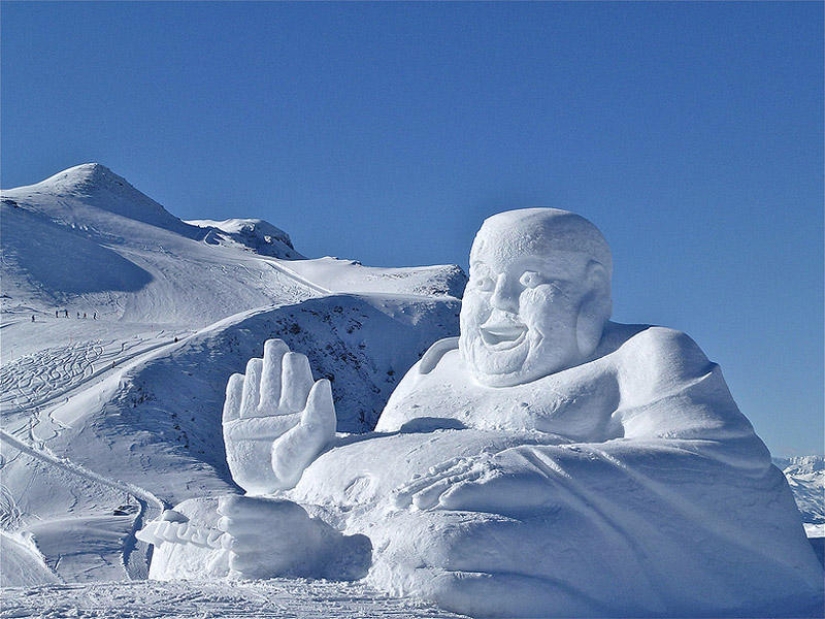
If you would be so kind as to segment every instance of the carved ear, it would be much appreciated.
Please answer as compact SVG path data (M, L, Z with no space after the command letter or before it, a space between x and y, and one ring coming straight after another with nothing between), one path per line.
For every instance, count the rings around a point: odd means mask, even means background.
M587 291L580 304L577 318L576 335L579 352L584 358L588 357L593 353L600 342L605 324L609 319L612 313L612 301L609 275L603 265L595 261L590 261L587 267L586 281L587 285Z

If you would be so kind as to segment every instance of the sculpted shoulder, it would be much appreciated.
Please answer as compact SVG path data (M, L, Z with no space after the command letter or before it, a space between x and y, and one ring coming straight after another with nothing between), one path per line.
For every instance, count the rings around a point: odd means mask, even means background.
M701 439L726 442L733 440L741 441L748 446L749 455L763 455L764 448L756 437L750 424L736 406L718 365L710 361L695 342L681 331L660 327L642 327L619 345L607 358L611 358L622 398L616 416L623 427L625 438L638 438ZM620 329L628 326L616 325Z
M468 374L462 367L458 352L458 338L453 337L437 341L425 352L420 361L410 369L394 390L379 419L375 429L379 432L395 432L403 428L410 429L409 423L413 422L421 429L434 429L438 427L455 428L460 425L452 421L460 418L463 408L455 405L455 396L460 387L468 378ZM433 428L424 428L429 423Z
M655 326L621 325L611 323L606 331L603 345L613 352L604 351L613 357L624 401L636 400L640 403L659 398L683 388L685 384L696 380L714 371L718 366L710 361L696 343L686 334L678 330Z

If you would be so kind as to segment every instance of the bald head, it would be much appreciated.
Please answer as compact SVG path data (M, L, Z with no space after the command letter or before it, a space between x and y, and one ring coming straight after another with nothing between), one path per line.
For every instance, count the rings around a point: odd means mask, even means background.
M610 282L612 273L612 257L605 239L594 225L577 214L553 208L533 208L500 213L485 220L476 237L470 254L470 277L462 305L459 347L462 355L478 381L488 386L505 387L528 382L584 362L594 353L611 312Z
M598 228L586 219L572 212L553 208L529 208L502 212L492 216L485 220L476 236L471 250L470 259L471 263L476 255L494 256L517 255L515 254L550 255L556 253L582 254L589 259L601 264L610 276L612 275L612 256L608 245Z

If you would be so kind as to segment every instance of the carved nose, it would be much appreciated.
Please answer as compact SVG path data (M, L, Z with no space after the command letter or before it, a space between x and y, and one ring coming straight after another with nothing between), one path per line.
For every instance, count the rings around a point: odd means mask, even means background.
M499 310L517 314L519 307L519 291L515 284L516 282L505 274L500 274L497 279L495 288L490 301L492 307Z

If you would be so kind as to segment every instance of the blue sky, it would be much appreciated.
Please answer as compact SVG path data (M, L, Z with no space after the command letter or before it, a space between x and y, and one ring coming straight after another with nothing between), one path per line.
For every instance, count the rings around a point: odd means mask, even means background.
M601 227L615 252L615 320L668 325L688 332L722 368L736 400L775 454L823 453L823 4L818 2L625 3L485 3L5 2L0 3L0 185L10 187L33 183L67 167L89 161L102 162L182 218L260 217L290 232L297 249L309 257L335 255L374 265L465 264L472 237L485 216L509 208L546 204L579 212Z

